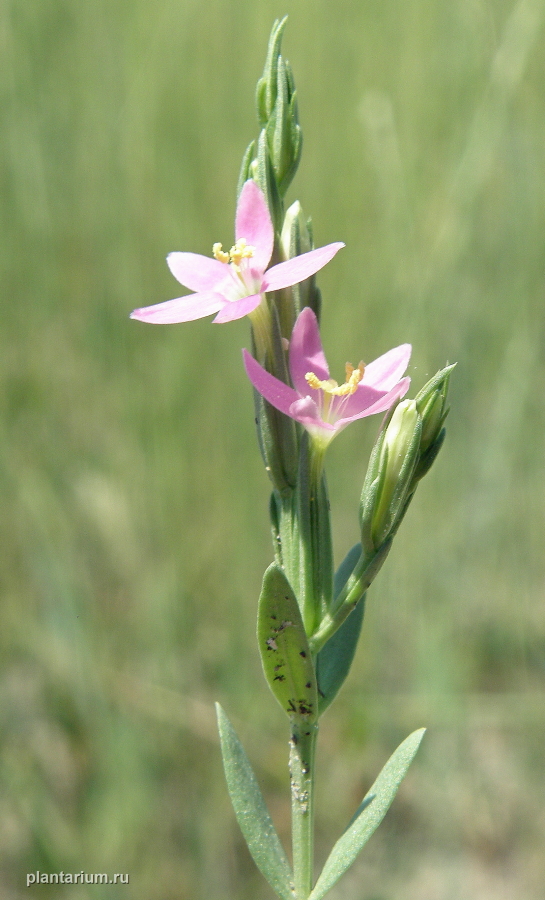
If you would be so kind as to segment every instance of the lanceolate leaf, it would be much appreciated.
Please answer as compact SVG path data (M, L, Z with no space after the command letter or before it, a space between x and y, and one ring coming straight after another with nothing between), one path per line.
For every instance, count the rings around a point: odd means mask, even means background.
M249 760L229 720L220 705L216 703L216 708L224 767L228 789L236 817L253 859L267 881L282 900L294 900L293 878L288 861L270 816Z
M307 638L296 597L282 569L277 563L273 563L265 572L258 610L257 637L265 676L273 693L288 716L302 718L310 723L316 720L318 711L316 677Z
M321 900L353 862L363 847L381 822L392 802L399 786L417 751L424 733L426 729L419 729L410 735L397 749L386 764L360 806L349 826L334 846L318 880L308 900Z
M334 634L319 652L316 659L316 667L319 701L319 713L321 716L333 700L342 686L349 672L353 660L361 630L364 615L365 599L365 594L357 605Z

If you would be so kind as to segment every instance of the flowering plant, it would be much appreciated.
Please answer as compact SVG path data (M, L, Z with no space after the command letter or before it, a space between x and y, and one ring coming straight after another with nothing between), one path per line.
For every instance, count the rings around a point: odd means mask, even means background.
M273 26L264 73L257 86L257 106L261 132L245 153L240 174L233 247L227 253L219 243L213 245L213 258L185 252L171 253L167 262L175 278L194 293L132 312L133 319L162 324L184 322L215 314L215 322L226 322L249 315L253 352L243 351L245 369L253 386L259 446L272 487L270 510L275 559L265 573L258 605L257 637L265 678L289 720L292 824L292 864L288 860L271 819L250 762L223 709L216 707L227 786L238 822L257 866L281 900L320 900L346 871L385 815L422 739L424 728L412 733L395 751L364 798L315 881L313 852L315 752L319 719L339 691L350 669L362 625L366 592L386 558L418 484L434 462L443 442L451 366L439 371L412 400L404 399L411 381L404 375L412 352L408 343L390 350L368 364L346 365L346 380L340 385L330 377L319 331L321 299L314 276L344 245L338 241L314 250L310 220L305 219L298 201L285 212L283 199L300 161L301 138L293 73L279 51L286 19ZM334 572L328 492L323 463L326 450L333 437L353 421L379 413L385 413L369 462L360 502L358 541Z

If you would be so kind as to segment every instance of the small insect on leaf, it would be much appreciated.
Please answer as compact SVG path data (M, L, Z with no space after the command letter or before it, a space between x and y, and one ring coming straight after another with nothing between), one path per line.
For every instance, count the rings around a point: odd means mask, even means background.
M316 679L312 657L296 597L282 569L277 563L273 563L265 573L259 602L257 635L264 672L268 683L274 695L288 716L300 718L308 722L315 722L318 710Z

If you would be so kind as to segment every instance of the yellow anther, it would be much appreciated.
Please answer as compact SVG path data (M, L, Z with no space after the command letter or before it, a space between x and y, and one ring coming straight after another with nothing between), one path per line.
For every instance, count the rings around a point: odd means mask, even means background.
M313 372L309 372L305 374L305 378L310 387L316 389L321 389L322 383L318 378Z
M229 253L230 260L235 266L239 266L242 260L246 258L250 258L254 255L255 249L253 246L247 244L245 239L241 237L231 249Z
M213 248L213 255L215 259L223 263L229 263L230 259L230 254L222 250L222 243L214 243Z
M253 257L256 249L252 246L247 244L245 239L241 237L229 251L230 252L223 251L221 242L213 244L213 254L214 258L223 263L231 263L238 269L242 260Z
M352 394L356 391L357 386L363 377L365 369L363 362L360 362L356 369L348 362L345 368L347 381L341 385L332 379L325 380L321 380L312 372L306 373L305 378L310 387L316 389L320 389L326 393L335 396L344 396Z

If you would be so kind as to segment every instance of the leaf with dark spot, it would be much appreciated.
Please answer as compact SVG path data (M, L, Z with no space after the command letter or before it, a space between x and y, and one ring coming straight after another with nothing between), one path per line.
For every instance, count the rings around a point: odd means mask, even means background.
M316 719L318 706L315 671L300 611L296 598L283 570L277 563L273 563L265 573L259 602L257 635L265 676L274 695L288 716L296 716L312 722Z

